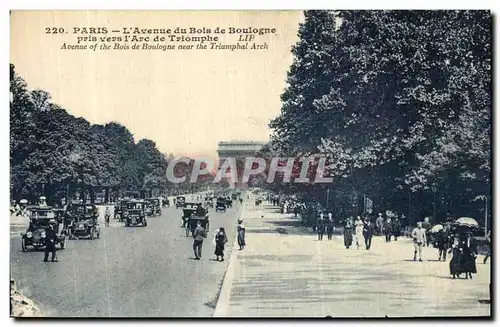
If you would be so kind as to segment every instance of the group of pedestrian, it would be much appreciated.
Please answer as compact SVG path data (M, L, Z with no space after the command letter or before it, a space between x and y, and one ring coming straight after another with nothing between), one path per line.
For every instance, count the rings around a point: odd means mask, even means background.
M324 215L322 212L319 217L316 225L315 228L318 235L318 239L319 241L323 240L323 237L325 233L326 232L328 240L332 240L333 233L335 228L334 221L331 213L328 213L328 219L326 220L324 219Z
M375 233L380 236L385 236L385 242L390 243L393 236L395 241L400 237L402 229L402 224L400 219L397 215L392 218L387 216L384 220L383 213L379 213L377 218L375 222L376 226Z
M472 279L472 274L477 274L476 260L478 253L478 249L476 240L472 236L472 231L466 231L458 234L454 239L450 252L452 252L452 258L450 262L450 274L454 279L464 273L466 279Z
M193 249L195 257L195 260L201 260L203 243L204 239L207 237L206 232L202 225L200 221L198 221L193 233ZM228 241L227 235L224 227L220 227L215 233L214 237L215 247L215 252L214 252L217 261L222 262L224 261L224 257L225 245ZM243 225L243 221L239 218L237 229L237 239L240 250L243 250L246 244L245 239L245 226Z
M352 217L347 218L344 224L343 237L344 235L344 245L348 250L354 242L358 250L364 246L365 250L370 250L372 242L372 239L375 233L375 226L367 216L363 222L362 216L357 216L356 220Z

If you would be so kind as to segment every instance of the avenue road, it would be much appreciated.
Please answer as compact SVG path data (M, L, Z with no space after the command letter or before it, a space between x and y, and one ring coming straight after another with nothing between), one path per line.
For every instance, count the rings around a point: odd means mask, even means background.
M164 208L162 216L148 218L148 227L126 227L121 223L112 219L110 228L101 223L101 237L97 240L72 240L66 242L66 249L57 252L59 262L43 263L43 251L31 251L23 253L20 248L20 235L11 235L11 278L15 279L20 291L25 295L38 302L45 317L208 317L212 315L215 307L220 287L228 261L222 262L215 261L214 251L215 247L211 239L216 229L222 226L226 229L228 240L226 247L226 258L230 252L234 240L236 224L241 212L241 204L236 204L225 212L215 213L213 209L209 209L210 223L210 232L203 245L203 255L200 261L195 260L192 248L192 237L186 237L181 224L182 209Z

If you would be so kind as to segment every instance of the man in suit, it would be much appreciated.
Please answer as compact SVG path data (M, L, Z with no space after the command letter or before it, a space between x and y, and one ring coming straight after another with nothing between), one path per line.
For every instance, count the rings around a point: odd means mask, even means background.
M398 217L396 217L392 223L392 231L394 236L394 240L397 241L398 237L400 236L401 230L401 223Z
M197 226L194 231L193 236L194 239L193 248L196 260L201 260L203 240L207 237L206 236L205 229L201 226L201 222L197 220Z
M52 255L51 260L53 262L57 262L56 247L57 238L56 227L57 221L52 219L51 221L50 219L49 225L46 229L45 234L46 232L46 241L45 239L46 244L44 256L44 262L48 262L49 253L53 254Z
M370 250L372 238L375 232L374 224L371 223L371 220L367 218L365 221L363 232L363 234L365 241L365 246L366 250Z
M392 222L390 218L387 218L386 222L384 224L384 233L386 242L390 243L392 234Z

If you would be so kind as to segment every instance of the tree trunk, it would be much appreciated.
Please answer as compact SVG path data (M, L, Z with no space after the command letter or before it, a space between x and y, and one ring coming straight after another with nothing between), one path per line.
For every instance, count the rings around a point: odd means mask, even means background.
M90 197L90 203L95 203L95 191L94 187L90 186L88 189Z
M109 203L110 202L109 199L109 187L106 187L105 190L105 203Z

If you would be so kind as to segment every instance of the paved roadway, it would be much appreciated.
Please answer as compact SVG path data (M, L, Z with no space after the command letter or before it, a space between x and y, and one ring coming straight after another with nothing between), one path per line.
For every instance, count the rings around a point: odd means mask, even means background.
M241 206L237 204L225 213L216 213L210 208L210 235L204 243L202 261L193 260L192 239L185 236L185 231L181 227L181 209L169 208L163 209L163 215L159 217L149 218L147 227L126 227L114 220L109 228L102 225L101 239L92 241L82 240L67 241L66 250L58 251L59 263L43 263L43 251L20 252L20 235L11 235L11 278L15 279L21 292L39 303L44 316L57 317L201 317L212 316L228 260L223 263L216 262L213 254L215 246L210 240L217 227L224 226L228 235L227 256L233 243L237 219L241 212Z

